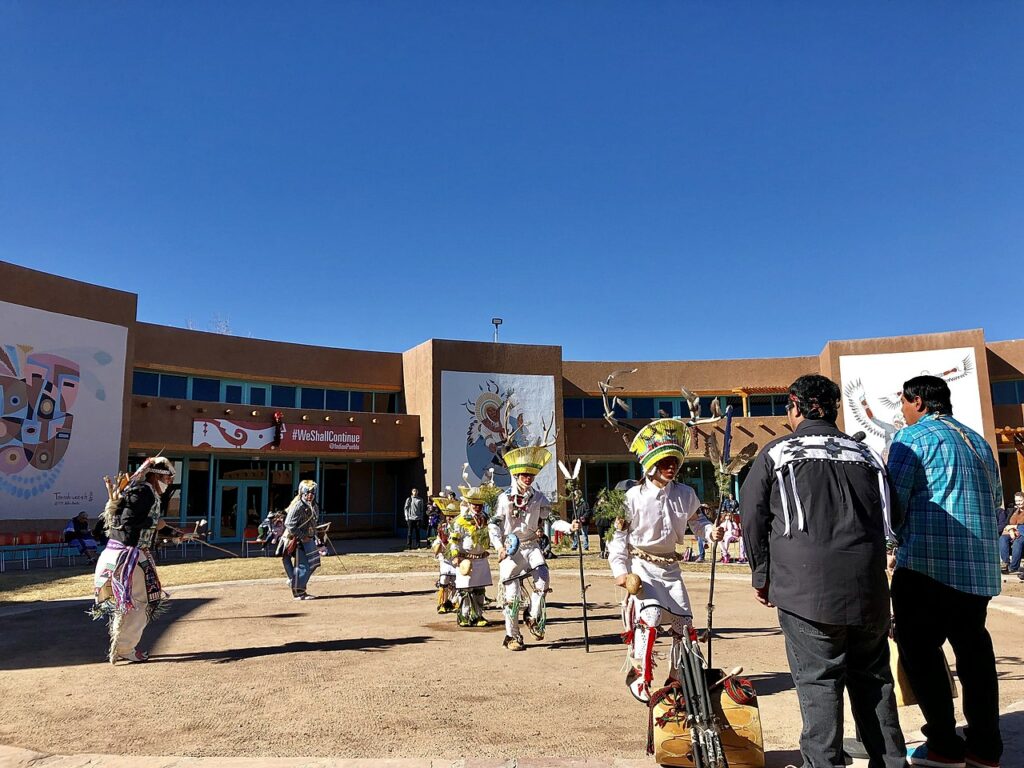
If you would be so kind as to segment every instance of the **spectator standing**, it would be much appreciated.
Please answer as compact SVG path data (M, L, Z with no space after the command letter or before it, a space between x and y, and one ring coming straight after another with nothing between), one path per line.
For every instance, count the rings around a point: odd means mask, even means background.
M953 418L950 391L945 381L935 376L917 376L903 383L901 403L907 426L895 434L887 461L898 507L905 512L903 525L896 530L900 539L892 585L893 611L900 657L927 724L922 728L927 740L907 757L912 766L995 768L1003 752L999 728L998 687L992 642L985 625L988 603L1002 589L997 550L996 510L1000 489L997 467L986 439ZM963 691L966 742L958 735L942 646L947 639L952 646Z
M427 513L427 532L426 536L428 541L434 538L438 535L438 526L443 518L443 514L437 503L431 500L428 506ZM431 499L431 494L428 488L425 497L427 499Z
M415 536L415 548L420 548L420 526L424 518L425 506L423 499L419 497L418 489L412 487L409 498L405 501L404 508L404 515L407 526L407 549L413 549L413 539Z
M789 388L786 417L793 432L766 444L751 466L740 495L742 526L756 599L768 608L776 606L803 719L800 748L806 768L830 768L843 765L843 690L849 693L853 715L871 767L901 768L906 762L906 747L897 716L888 644L889 592L885 572L887 516L884 467L879 456L840 431L835 424L841 392L835 383L820 374L799 377Z
M582 545L583 551L589 551L589 527L591 520L591 509L584 495L581 490L577 488L574 492L575 507L580 525L579 535L578 538ZM571 548L575 551L577 547L577 538L574 536ZM567 509L571 514L572 505L570 504Z
M705 562L706 546L706 542L702 536L698 535L694 532L697 548L697 555L696 562L701 563ZM705 524L709 522L711 517L711 509L709 505L705 504L701 504L699 511L699 520L701 524Z
M1006 521L996 528L1000 534L999 540L1000 556L1003 573L1011 573L1020 572L1020 565L1024 548L1024 493L1018 492L1014 498L1014 508L1008 515Z
M599 539L599 556L604 559L608 558L607 549L607 536L612 527L612 518L600 517L597 522L597 531Z

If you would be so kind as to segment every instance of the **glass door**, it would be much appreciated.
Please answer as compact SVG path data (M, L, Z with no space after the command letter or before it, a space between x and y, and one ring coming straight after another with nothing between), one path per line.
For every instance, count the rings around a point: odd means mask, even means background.
M247 531L253 535L248 538L255 538L255 529L266 515L267 507L267 483L260 481L242 481L222 480L217 482L217 488L215 496L214 533L214 541L241 542Z
M216 509L214 531L214 538L218 541L235 540L239 539L237 527L238 519L238 503L239 487L238 483L218 482L216 498Z

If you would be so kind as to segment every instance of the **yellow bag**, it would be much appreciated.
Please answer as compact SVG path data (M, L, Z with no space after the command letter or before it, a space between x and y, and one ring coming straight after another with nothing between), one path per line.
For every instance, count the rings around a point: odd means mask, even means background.
M897 707L916 705L917 700L905 670L901 662L897 643L889 637L890 661L891 670L894 684L896 703ZM957 699L958 695L956 684L947 660L945 666L952 697Z

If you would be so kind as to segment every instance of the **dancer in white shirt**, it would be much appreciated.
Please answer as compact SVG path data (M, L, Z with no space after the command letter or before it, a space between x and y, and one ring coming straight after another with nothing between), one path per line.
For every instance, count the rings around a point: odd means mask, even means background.
M635 594L628 594L623 606L623 619L631 668L625 681L634 697L646 704L650 699L654 665L653 653L659 626L668 625L675 645L691 627L693 614L679 564L681 556L676 550L677 544L683 544L688 525L697 536L720 542L724 532L699 515L700 502L690 486L674 482L689 441L689 429L684 422L674 419L658 419L640 430L630 446L644 470L644 480L626 492L626 520L616 520L616 528L608 545L609 563L617 585L627 587L627 575L634 574L639 578L640 588Z
M511 487L498 498L495 513L490 521L489 530L492 545L499 555L499 576L504 589L506 634L503 645L510 650L519 651L525 647L519 625L520 589L526 577L532 577L533 588L530 593L526 623L535 639L543 639L546 622L546 596L549 586L549 570L538 542L543 519L550 510L550 502L542 492L532 487L536 476L553 456L544 446L527 446L507 451L502 457L513 478ZM578 524L559 520L554 523L555 530L570 532L578 529Z

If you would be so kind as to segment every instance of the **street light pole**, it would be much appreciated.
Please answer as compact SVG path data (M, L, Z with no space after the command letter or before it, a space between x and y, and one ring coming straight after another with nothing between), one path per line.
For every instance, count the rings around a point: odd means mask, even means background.
M498 328L503 322L502 318L498 317L491 318L491 322L494 326L494 334L493 339L494 343L498 343Z

